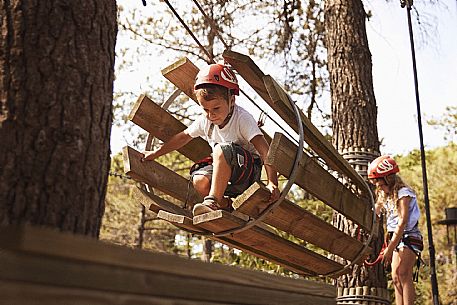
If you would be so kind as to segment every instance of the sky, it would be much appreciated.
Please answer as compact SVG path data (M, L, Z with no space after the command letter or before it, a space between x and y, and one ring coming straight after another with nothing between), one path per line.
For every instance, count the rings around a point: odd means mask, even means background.
M387 3L381 0L364 1L366 11L372 10L373 15L367 23L367 32L370 50L372 55L374 91L378 107L378 134L382 141L381 154L405 154L420 147L410 45L406 9L402 9L396 0ZM426 36L417 22L417 15L413 13L413 29L415 36L416 57L425 149L446 145L443 132L425 124L427 119L438 118L444 114L446 106L457 106L457 0L442 0L439 5L422 5L417 0L415 3L421 25L427 29ZM115 88L129 84L129 91L142 93L145 87L154 85L146 82L141 68L116 75ZM117 153L126 145L131 143L131 139L125 139L124 126L112 128L111 143L112 153ZM148 73L159 74L161 69L177 59L163 58L163 60L156 60L155 64L148 66ZM118 0L118 5L135 5L142 9L141 1ZM118 38L118 48L124 43L123 39ZM268 68L258 64L261 69L268 72ZM146 6L144 13L149 13Z
M411 52L406 10L401 8L398 0L388 4L378 0L365 5L366 10L372 10L375 14L367 24L367 31L370 50L372 54L374 91L378 107L378 132L383 144L381 148L381 153L398 154L404 154L420 147L418 127ZM435 129L425 123L427 119L441 117L445 111L446 106L457 106L457 0L442 0L439 5L430 5L424 6L415 1L423 25L430 23L431 27L426 27L430 34L424 39L414 15L413 30L415 35L416 59L418 74L419 93L424 137L424 144L426 148L431 148L445 145L443 131Z

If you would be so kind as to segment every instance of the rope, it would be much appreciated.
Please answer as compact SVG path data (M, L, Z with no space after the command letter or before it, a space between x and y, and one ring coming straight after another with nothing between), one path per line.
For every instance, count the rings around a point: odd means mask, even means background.
M197 0L193 0L194 3L198 8L204 17L209 23L211 28L214 30L216 35L220 40L223 44L226 49L229 49L229 47L222 37L219 32L219 29L212 19L208 16L200 5Z
M430 261L430 276L432 289L433 305L439 305L439 294L435 263L435 250L433 240L429 198L428 193L428 186L426 164L426 160L423 137L422 126L421 112L419 94L417 70L414 44L413 31L411 19L411 7L413 4L413 0L401 0L401 4L402 6L406 5L407 11L408 26L410 39L412 60L413 66L414 85L416 100L418 128L420 141L421 162L423 183L424 199L425 208L427 224L428 238Z
M164 0L168 6L172 11L175 16L194 40L202 51L202 52L206 54L210 62L215 63L214 59L200 42L174 8L168 0ZM226 48L229 49L229 47L220 34L218 29L214 22L204 11L197 1L193 0L204 17L210 25L213 30ZM288 135L290 139L294 141L298 144L297 140L275 120L271 116L266 114L267 117L281 129L282 129L284 133ZM245 91L240 88L240 92L254 105L261 111L264 109L258 105Z
M129 176L118 173L109 171L109 176L120 177L118 178L127 179L133 179Z
M210 62L216 63L215 62L213 57L199 41L187 25L174 8L170 3L168 0L164 0L164 1L168 6L175 16L180 22L189 34L194 40L198 45L201 51L205 54L206 54Z
M387 247L387 242L385 241L377 257L373 262L369 262L368 259L364 261L364 263L366 266L370 266L370 267L375 265L382 261L384 257L383 252Z

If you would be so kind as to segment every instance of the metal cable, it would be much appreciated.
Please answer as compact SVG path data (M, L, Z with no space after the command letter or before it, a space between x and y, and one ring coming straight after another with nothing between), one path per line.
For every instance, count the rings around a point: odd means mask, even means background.
M181 23L186 30L191 36L198 45L201 51L207 55L209 61L215 63L213 56L209 53L206 49L199 41L187 25L174 8L170 3L168 0L164 0L164 1L168 6L175 16Z
M180 22L186 30L192 37L199 47L207 56L210 62L215 63L214 59L209 53L204 46L200 43L198 39L173 7L168 0L164 0L168 6L172 11L175 16ZM218 28L211 19L204 11L200 5L194 0L193 1L197 6L198 8L215 32L218 38L219 38L226 48L229 48L228 44L224 40L220 34ZM289 136L292 140L298 144L297 140L275 120L271 116L267 114L265 115ZM245 91L240 88L240 92L252 103L262 112L263 110Z
M413 68L414 84L418 120L418 127L420 142L421 161L424 196L424 201L427 224L428 238L430 261L430 276L432 289L433 305L439 305L439 294L435 263L435 250L433 240L429 198L428 193L428 185L426 165L426 158L423 138L422 125L421 112L419 94L416 60L412 25L411 18L411 7L413 4L413 0L401 0L401 5L406 5L407 11L408 26L410 39L411 51Z

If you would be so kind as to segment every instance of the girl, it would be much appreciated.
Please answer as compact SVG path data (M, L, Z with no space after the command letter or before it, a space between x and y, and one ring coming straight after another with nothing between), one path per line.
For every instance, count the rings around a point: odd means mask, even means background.
M368 170L368 177L371 183L376 186L376 212L378 215L382 212L387 214L387 229L390 241L388 245L381 254L385 265L391 264L393 285L395 290L396 305L414 305L415 292L413 282L413 269L416 259L420 259L420 253L423 249L422 236L418 227L418 222L420 215L418 204L416 199L416 195L412 189L403 182L401 178L397 175L399 168L394 159L389 156L380 156L370 163Z

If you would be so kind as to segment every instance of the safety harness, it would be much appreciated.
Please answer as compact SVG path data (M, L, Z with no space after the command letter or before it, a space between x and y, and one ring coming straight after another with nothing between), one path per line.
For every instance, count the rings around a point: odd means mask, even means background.
M416 257L416 269L413 274L413 281L418 282L419 275L419 271L421 264L425 264L421 256L421 252L423 249L423 240L418 237L409 235L408 233L404 233L399 243L403 242L403 244L415 253ZM379 253L377 258L372 262L365 260L364 264L370 267L374 266L382 261L384 257L383 254L384 250L386 249L392 238L394 232L388 232L388 235ZM398 244L396 247L398 251Z

